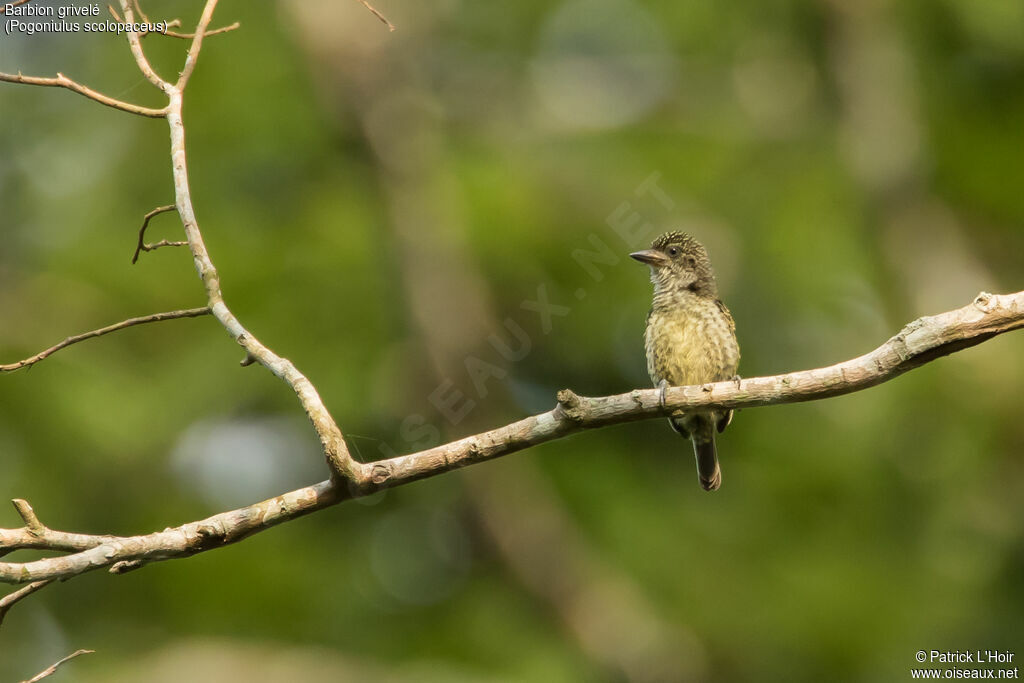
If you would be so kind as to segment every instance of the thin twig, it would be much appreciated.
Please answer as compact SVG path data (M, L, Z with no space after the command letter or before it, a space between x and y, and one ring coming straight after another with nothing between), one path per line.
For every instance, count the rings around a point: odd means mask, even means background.
M186 58L184 67L175 86L179 93L184 90L186 85L194 70L206 31L216 7L218 0L207 0L206 4L197 26Z
M556 408L504 426L423 451L363 465L348 482L334 478L259 503L158 532L140 536L95 538L92 546L73 554L21 563L0 563L0 582L21 583L75 576L92 570L139 560L150 562L186 557L234 543L271 527L347 500L500 457L585 430L639 420L665 417L675 411L700 411L757 407L822 399L867 389L941 357L981 343L997 335L1024 327L1024 291L1005 295L980 294L968 307L916 320L871 353L832 366L787 374L668 389L662 403L659 389L645 389L612 396L584 397L567 390L559 391ZM5 548L5 538L35 549L47 546L22 531L0 530L0 552ZM46 535L61 533L46 529Z
M147 252L153 251L163 247L188 247L188 241L171 241L163 239L155 243L147 243L142 246L141 250Z
M109 12L116 22L121 23L125 23L121 16L112 5L108 4L107 6ZM160 23L164 24L165 28L176 27L181 25L180 19L174 19ZM155 31L145 30L141 32L141 37L144 38L152 33L164 35L171 32L165 31ZM145 15L140 13L140 17L142 20L141 24L150 24L149 18Z
M68 89L107 106L138 115L153 118L163 118L167 112L165 108L156 109L142 106L112 98L79 83L59 73L54 78L25 76L20 73L12 74L0 72L0 81L48 87L59 87Z
M192 205L185 139L185 127L182 116L183 98L181 90L194 68L203 36L217 1L208 0L179 82L167 90L169 98L167 121L170 130L172 167L176 204L193 257L194 264L206 290L208 303L213 314L236 342L244 348L247 354L288 384L297 395L319 438L333 478L350 481L361 481L364 475L364 467L352 458L342 433L312 383L289 359L277 355L244 327L225 303L217 270L210 257ZM120 0L124 9L129 0Z
M357 0L366 8L388 27L389 31L394 31L396 28L384 15L375 8L366 0Z
M81 655L86 654L94 653L94 650L81 649L65 657L30 679L22 682L23 683L35 683L55 673L58 667L70 660Z
M1 626L8 612L16 603L52 583L55 580L51 579L31 583L14 591L0 599L0 624Z
M85 340L101 336L122 329L136 325L173 319L203 316L211 312L209 307L197 308L166 312L128 319L108 326L70 337L59 343L26 359L10 364L0 364L0 372L10 372L33 365L62 349Z
M175 19L162 22L166 28L164 31L144 31L140 34L142 39L152 34L161 35L174 38L183 39L191 39L195 37L195 33L184 33L175 31L165 30L173 27L177 27L181 25L180 19ZM211 36L229 32L240 28L240 22L237 21L229 25L206 31L205 36ZM114 6L108 4L108 9L115 21L122 22L121 17L113 7ZM136 12L138 12L143 24L147 24L151 23L148 17L138 9L138 3L135 3L136 7Z
M144 238L145 232L151 219L157 215L175 210L176 206L172 204L158 207L145 214L143 222L139 232L137 247L132 258L132 265L137 262L140 252L144 250L147 251L151 249L146 249L144 243Z
M130 49L138 67L145 77L155 86L166 94L170 95L171 84L160 76L151 65L146 57L142 46L139 32L130 30L126 34ZM135 24L135 19L132 7L128 5L128 0L120 0L122 11L127 25Z
M210 30L205 32L205 36L212 36L229 32L240 28L240 22L237 21L229 25ZM182 39L194 39L196 35L196 32L188 33L183 33L167 30L169 31L160 32L160 35Z

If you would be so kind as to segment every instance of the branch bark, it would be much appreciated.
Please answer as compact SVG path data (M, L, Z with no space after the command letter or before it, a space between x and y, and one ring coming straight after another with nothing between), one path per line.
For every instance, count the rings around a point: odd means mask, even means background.
M941 357L978 344L1000 334L1024 327L1024 291L1005 295L980 294L971 304L957 310L917 319L872 352L832 366L772 376L668 389L663 404L658 389L645 389L604 397L582 397L567 389L559 392L557 405L552 410L431 449L364 465L368 477L344 482L333 479L292 491L262 502L148 535L125 537L93 537L48 530L33 535L27 522L22 530L0 530L0 551L30 547L69 550L72 544L94 544L69 555L20 563L0 562L0 581L17 584L69 577L126 562L137 564L190 556L242 540L255 533L346 500L496 458L587 429L667 416L677 410L739 409L823 399L867 389Z
M207 32L218 0L206 0L179 77L174 84L162 78L149 63L140 39L145 35L131 30L125 32L132 56L143 75L167 97L167 105L155 110L116 99L86 87L59 73L55 78L31 77L0 72L0 81L70 89L110 107L145 116L167 119L170 131L170 153L175 192L174 208L180 217L209 305L203 308L136 318L70 338L32 357L9 365L0 365L0 371L11 371L29 366L70 345L137 324L178 317L212 313L246 353L244 365L259 362L293 388L320 439L332 475L329 482L230 513L147 537L124 538L67 533L49 529L38 522L25 500L14 503L26 524L21 530L0 530L0 557L17 549L46 549L74 553L70 556L43 560L47 567L34 563L8 564L8 567L40 567L45 574L54 570L63 576L72 576L92 568L109 565L113 573L122 573L140 567L152 558L161 559L189 554L243 538L250 533L343 499L337 492L342 479L358 488L369 480L366 468L351 457L341 432L310 381L287 359L275 354L239 323L224 301L217 272L208 253L192 206L186 160L184 123L182 117L183 91L197 64L205 35L231 30L238 25ZM135 12L144 16L137 0L119 0L122 15L129 26L135 24ZM4 598L4 610L46 584L43 579ZM175 244L166 241L148 246L142 242L148 220L169 208L160 207L146 215L139 238L142 250ZM31 579L15 579L22 584Z
M30 357L10 364L0 364L0 372L12 372L25 367L29 367L43 360L59 350L86 340L102 336L129 327L137 325L168 320L206 315L211 312L208 307L197 308L158 313L129 319L101 328L67 338L61 342Z
M500 428L414 454L401 456L372 464L371 479L376 487L390 487L517 451L585 429L667 415L676 410L695 411L748 408L823 399L866 389L891 379L925 363L982 342L999 334L1024 327L1024 291L1005 295L979 294L971 304L953 311L917 319L871 353L831 366L779 375L685 387L669 387L662 405L658 389L638 390L618 395L594 398L579 396L567 389L559 392L556 409Z
M182 114L183 92L198 60L203 37L217 4L217 0L207 0L178 81L174 85L159 77L148 63L138 33L128 32L128 40L137 64L150 81L167 95L166 118L170 129L172 173L175 189L175 206L183 225L196 269L203 283L211 311L232 337L247 353L246 360L254 359L284 381L293 389L319 437L333 478L360 481L365 478L363 466L352 458L340 430L311 382L287 359L277 355L262 343L240 323L225 303L217 271L208 253L192 204L187 166L184 124ZM132 23L134 15L130 0L119 0L123 15Z
M12 74L0 72L0 81L48 87L60 87L73 91L109 107L150 118L162 118L165 114L165 110L146 107L123 101L110 97L81 84L59 73L54 77L39 77L25 76L20 73Z
M156 247L144 243L145 233L152 218L163 213L174 211L176 207L173 205L166 205L157 207L146 213L141 227L139 233L137 246L132 258L132 264L136 263L141 251L150 251Z
M395 31L396 27L379 11L368 2L368 0L357 0L369 11L383 23L388 27L389 31Z
M41 680L50 676L63 664L81 655L86 654L94 653L94 650L81 649L63 658L31 678L22 683L36 683Z
M7 613L16 603L34 593L51 584L54 580L45 580L31 583L19 589L12 592L0 599L0 624L1 626Z

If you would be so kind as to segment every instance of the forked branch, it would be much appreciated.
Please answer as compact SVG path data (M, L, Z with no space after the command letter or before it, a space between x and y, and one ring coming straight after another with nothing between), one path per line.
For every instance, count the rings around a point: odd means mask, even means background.
M0 563L0 581L11 583L64 579L98 568L115 569L118 563L145 563L189 556L236 542L255 533L343 501L496 458L585 430L631 421L664 417L676 410L739 409L822 399L867 389L931 361L1024 326L1024 291L1005 295L980 294L970 305L939 315L921 318L905 326L902 331L868 354L827 367L784 374L696 386L669 388L662 405L658 389L645 389L612 396L584 397L567 390L560 391L554 409L492 430L420 452L363 465L349 481L327 480L262 502L155 533L131 537L87 536L54 531L44 527L42 534L32 534L28 518L23 530L0 530L0 550L26 547L78 551L64 556L19 563Z
M174 211L176 207L172 204L158 207L153 209L145 214L143 222L139 232L137 246L132 258L132 264L136 263L141 251L150 251L161 246L187 246L187 242L178 242L170 243L163 239L164 244L149 245L144 242L145 233L152 218L163 213Z
M192 39L196 36L195 32L190 33L186 33L170 30L173 27L178 27L182 24L179 18L162 22L166 30L158 31L143 31L140 35L141 39L153 34L180 39ZM206 31L205 36L211 36L237 30L241 25L236 21L229 25ZM154 24L142 10L138 2L133 2L135 12L141 20L141 24L148 25ZM124 21L112 5L108 5L108 9L115 21L122 22Z

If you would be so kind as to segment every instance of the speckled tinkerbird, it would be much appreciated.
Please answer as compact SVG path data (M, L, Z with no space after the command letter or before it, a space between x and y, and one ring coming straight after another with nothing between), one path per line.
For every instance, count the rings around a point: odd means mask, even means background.
M708 254L703 245L689 235L674 231L656 238L650 248L630 254L632 258L649 265L654 288L653 305L647 319L645 342L648 370L651 380L662 392L662 403L667 386L683 386L738 379L737 370L740 356L733 317L718 296L717 286ZM721 484L721 473L715 445L715 431L722 432L732 419L732 410L697 413L674 412L668 420L676 432L692 441L700 484L706 490L717 490Z

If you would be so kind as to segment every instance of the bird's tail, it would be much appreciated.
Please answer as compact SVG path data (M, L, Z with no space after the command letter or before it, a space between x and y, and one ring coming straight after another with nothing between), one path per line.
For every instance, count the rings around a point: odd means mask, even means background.
M719 489L721 482L721 472L717 456L715 441L713 433L701 434L701 430L697 430L691 437L693 445L699 481L704 490L711 491Z

